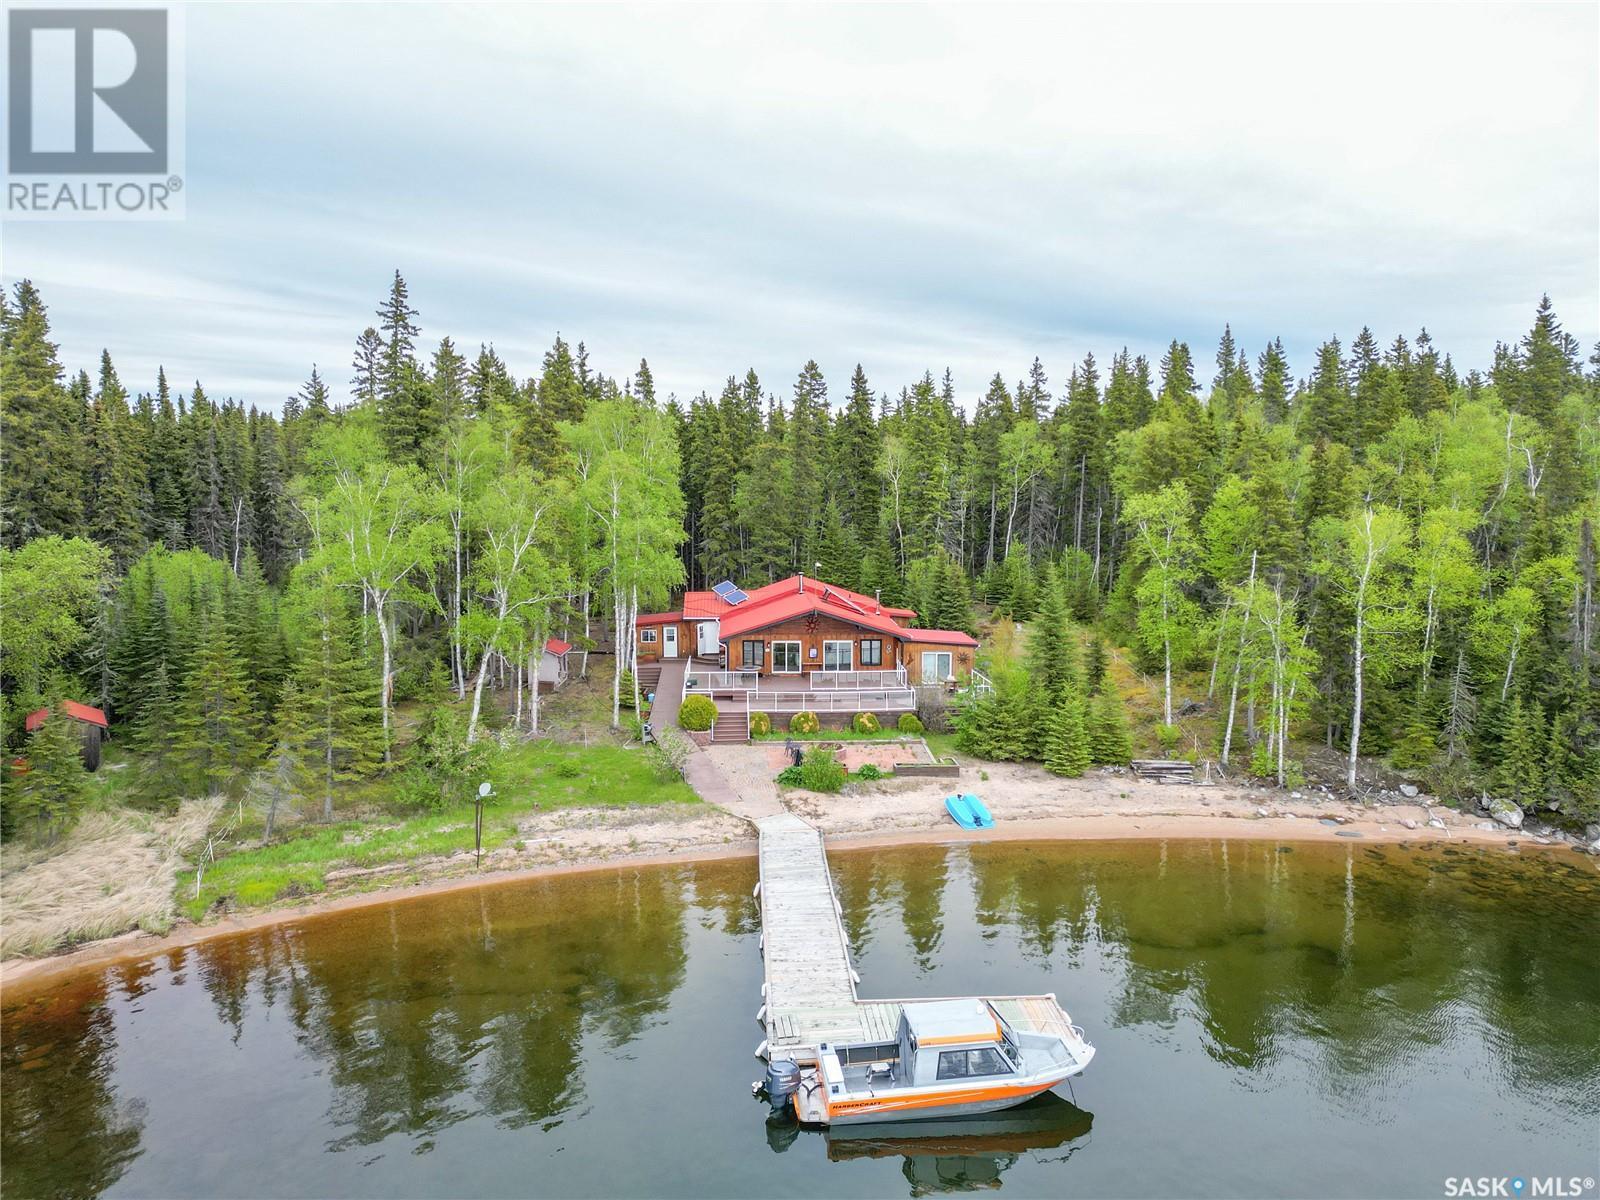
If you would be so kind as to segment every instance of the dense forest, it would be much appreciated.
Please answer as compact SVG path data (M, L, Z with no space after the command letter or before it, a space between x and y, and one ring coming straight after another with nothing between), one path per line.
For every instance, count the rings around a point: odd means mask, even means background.
M487 345L465 355L448 337L427 340L400 273L356 343L348 389L336 392L317 367L277 413L173 385L163 371L134 395L106 353L93 374L61 363L42 296L26 281L0 302L3 731L10 755L26 750L32 770L5 785L7 829L63 823L77 795L65 722L46 722L23 744L23 714L71 698L103 707L116 737L142 752L142 786L153 799L235 786L267 772L330 808L340 782L390 770L401 785L459 758L481 739L488 692L516 730L538 729L537 658L551 633L588 647L632 644L632 617L724 577L755 586L801 569L919 610L928 625L977 629L976 612L1051 627L1067 618L1130 650L1163 688L1166 724L1174 721L1174 672L1202 672L1227 721L1212 755L1283 783L1294 778L1294 739L1323 740L1349 757L1386 756L1450 798L1491 792L1578 822L1600 810L1600 688L1596 684L1594 522L1600 515L1600 348L1586 361L1545 297L1525 335L1494 347L1487 371L1460 372L1428 335L1329 339L1298 375L1278 339L1254 354L1223 328L1210 371L1178 340L1156 364L1121 349L1104 365L1090 353L1054 385L1038 359L1013 384L998 373L981 396L958 396L948 372L882 391L857 366L840 394L812 361L785 390L749 371L689 400L658 396L646 361L618 381L559 336L534 373L521 377ZM1072 680L997 662L996 718L1071 699ZM433 701L411 760L395 761L394 706L409 697ZM613 720L631 700L626 662L612 659ZM1025 737L994 755L1050 757Z

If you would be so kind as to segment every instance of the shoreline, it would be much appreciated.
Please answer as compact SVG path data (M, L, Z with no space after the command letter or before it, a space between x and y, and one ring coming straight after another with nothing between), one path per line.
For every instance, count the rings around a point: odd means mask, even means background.
M1502 847L1514 853L1572 850L1560 843L1543 844L1512 830L1465 827L1408 829L1366 814L1329 827L1313 816L1240 816L1229 814L1104 814L1015 819L986 830L967 832L951 825L855 832L826 832L829 852L848 852L916 845L953 845L998 842L1136 841L1168 839L1190 841L1233 840L1336 844L1467 844L1482 848ZM215 940L302 921L328 918L344 912L478 888L511 885L532 879L659 866L754 858L758 843L752 838L737 843L705 843L669 853L587 857L569 861L490 871L319 898L304 903L260 910L205 923L184 923L165 935L133 932L81 944L45 957L8 959L0 963L0 990L43 984L76 971L145 958Z

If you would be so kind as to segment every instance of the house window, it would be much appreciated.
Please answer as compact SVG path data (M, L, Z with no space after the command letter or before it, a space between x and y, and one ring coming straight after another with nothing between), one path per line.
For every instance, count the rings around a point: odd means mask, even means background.
M1006 1074L1013 1073L994 1048L984 1048L940 1052L937 1076L940 1080Z
M823 671L850 671L853 667L853 642L846 640L826 640L823 649Z
M862 668L873 667L878 667L882 665L882 639L863 639L860 644L860 660Z
M742 642L741 667L758 670L762 667L764 658L764 642L760 640L746 640Z
M801 669L800 641L774 641L771 646L772 656L772 673L799 673Z
M657 642L658 638L657 630L653 628L645 628L640 630L640 637L641 643L648 644L653 644Z
M938 652L926 651L921 654L921 681L926 684L945 682L953 677L952 653L947 651Z

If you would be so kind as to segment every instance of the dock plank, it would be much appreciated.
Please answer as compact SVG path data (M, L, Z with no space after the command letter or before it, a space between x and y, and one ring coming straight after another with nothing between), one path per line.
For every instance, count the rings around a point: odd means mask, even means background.
M791 813L758 818L761 916L763 927L765 1022L768 1050L805 1057L822 1044L896 1041L903 1001L859 999L845 931L820 832ZM1066 1017L1052 996L991 998L997 1012L1015 1027L1054 1032L1065 1027Z

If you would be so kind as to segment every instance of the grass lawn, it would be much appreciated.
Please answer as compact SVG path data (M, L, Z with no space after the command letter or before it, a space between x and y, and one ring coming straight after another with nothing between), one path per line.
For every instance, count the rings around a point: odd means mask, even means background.
M325 890L328 871L411 862L471 849L474 845L474 805L463 803L421 813L375 813L366 818L300 826L274 844L242 846L206 867L197 896L193 868L180 872L177 888L178 905L186 915L199 920L219 899L228 898L236 908L260 906L281 899ZM484 807L483 847L487 852L515 841L518 821L532 811L561 808L699 803L697 797L683 781L662 782L643 752L613 744L588 745L539 741L516 745L499 760L490 774L495 796Z

